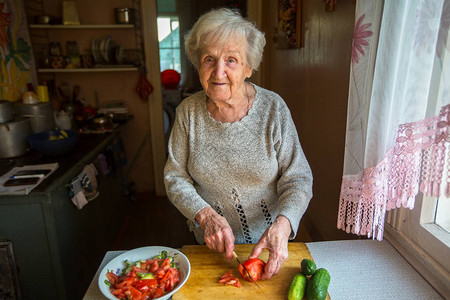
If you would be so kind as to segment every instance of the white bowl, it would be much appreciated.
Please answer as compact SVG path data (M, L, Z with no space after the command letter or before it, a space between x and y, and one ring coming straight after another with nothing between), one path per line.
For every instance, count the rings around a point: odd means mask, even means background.
M178 266L180 273L180 283L170 292L161 297L157 298L159 300L163 300L168 299L184 285L190 274L190 263L186 256L181 252L173 248L161 246L150 246L133 249L118 256L109 262L102 270L99 275L98 284L100 290L104 296L111 300L117 300L118 298L111 294L109 286L105 282L107 279L106 274L112 269L116 275L125 267L125 260L134 261L148 259L161 254L161 251L167 251L167 255L173 257L175 262Z

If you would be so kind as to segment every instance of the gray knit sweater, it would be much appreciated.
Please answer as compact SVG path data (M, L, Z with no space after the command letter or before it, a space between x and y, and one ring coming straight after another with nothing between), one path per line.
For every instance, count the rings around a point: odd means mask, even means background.
M168 150L168 158L164 169L165 186L170 200L188 220L188 224L199 243L204 243L202 230L194 219L196 214L202 209L209 206L226 218L232 229L237 243L256 243L264 232L280 214L288 218L293 229L290 238L294 238L301 218L306 210L312 195L312 174L300 144L297 132L288 107L278 94L254 85L256 92L255 99L248 115L238 122L224 123L213 120L206 108L206 96L203 90L183 100L176 110L176 118L169 141Z

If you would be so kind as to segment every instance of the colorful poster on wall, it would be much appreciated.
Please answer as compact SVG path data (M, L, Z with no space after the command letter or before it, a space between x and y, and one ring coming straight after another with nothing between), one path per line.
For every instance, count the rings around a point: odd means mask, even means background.
M30 83L36 86L36 76L34 66L34 62L25 12L22 0L0 0L0 75L1 79L0 88L0 99L4 100L15 101L20 100L22 95L27 89L27 84Z

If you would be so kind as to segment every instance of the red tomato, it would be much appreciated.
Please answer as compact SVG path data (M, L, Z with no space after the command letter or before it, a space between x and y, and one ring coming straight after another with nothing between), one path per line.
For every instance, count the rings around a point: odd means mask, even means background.
M232 275L232 271L230 270L225 274L221 276L218 282L218 283L222 283L225 285L232 285L236 287L240 288L241 286L240 282L238 278Z
M139 268L135 266L132 266L132 272L137 273L146 273L146 269L142 268Z
M111 284L111 285L115 285L119 280L118 276L117 275L112 272L114 271L111 271L107 273L106 276L108 280Z
M121 299L125 299L125 295L123 291L121 290L123 289L111 289L111 293L117 297L117 298Z
M142 293L132 286L130 288L131 295L131 299L136 300L140 300L142 295Z
M128 274L118 277L113 273L107 275L111 284L110 291L120 299L128 299L137 300L154 299L160 297L173 290L176 285L180 282L180 275L179 270L170 266L170 258L164 259L147 260L144 264L143 262L140 268L133 266ZM153 275L155 279L139 279L138 273L147 273L147 268Z
M157 280L153 279L143 279L137 281L134 286L139 290L143 290L154 289L156 288L158 284Z
M149 264L149 270L148 268L149 272L153 272L152 273L156 272L159 268L159 264L158 261L154 260L155 261L149 262L148 266Z
M160 269L164 269L162 270L167 271L170 267L170 259L168 258L166 259L161 263L160 268Z
M264 261L258 258L252 258L254 259L249 259L243 263L243 267L240 263L239 267L239 271L241 275L242 278L246 280L251 281L250 276L249 278L248 273L249 273L252 279L255 281L259 280L264 271L264 268L266 264ZM247 274L246 270L248 270Z
M156 290L153 296L153 298L155 298L160 297L164 295L164 291L160 288L158 288L160 287L156 288Z

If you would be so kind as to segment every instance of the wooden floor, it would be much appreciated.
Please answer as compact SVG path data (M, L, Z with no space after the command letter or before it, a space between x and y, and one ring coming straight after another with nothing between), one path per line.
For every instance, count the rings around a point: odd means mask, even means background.
M189 230L186 223L186 219L172 204L166 197L158 197L151 193L142 193L137 195L136 200L132 202L131 207L127 209L126 216L123 222L122 230L118 234L113 250L128 250L140 247L149 246L166 246L174 248L180 248L184 245L189 245L196 244L194 236Z
M151 193L142 193L137 195L136 200L131 203L131 208L127 209L121 230L118 234L115 244L112 250L127 250L147 246L166 246L174 248L180 248L184 245L192 245L197 244L193 235L189 230L186 223L186 219L172 204L166 197L158 197ZM303 221L302 221L295 241L300 242L310 242L312 239Z

